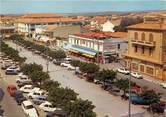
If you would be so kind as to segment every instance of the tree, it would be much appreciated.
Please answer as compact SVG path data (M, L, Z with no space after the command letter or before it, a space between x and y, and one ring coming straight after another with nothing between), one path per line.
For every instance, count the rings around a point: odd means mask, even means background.
M73 60L69 63L73 66L76 67L80 67L82 63L81 61L77 60Z
M48 73L41 71L33 71L29 76L34 84L38 84L39 82L40 86L44 81L49 79L50 78Z
M55 59L60 60L66 58L66 53L62 50L59 50L55 51L54 55L55 53Z
M96 113L94 111L93 113L93 108L94 110L95 106L91 104L93 103L87 100L78 99L69 105L67 106L69 107L65 109L67 109L66 112L67 110L67 115L70 117L96 117Z
M145 100L150 104L155 103L159 103L160 101L161 95L163 94L159 93L158 93L153 90L144 90L140 95L141 98Z
M24 64L21 68L21 70L24 74L29 76L31 73L38 71L42 71L43 69L43 67L42 66L35 63L31 64L33 63L29 64Z
M50 80L45 80L42 85L42 88L49 92L53 89L55 88L59 88L60 84L56 81Z
M72 89L66 88L53 88L53 89L49 91L48 99L54 106L59 107L63 109L71 102L76 100L77 98L78 93L77 95Z
M126 91L130 90L129 89L129 80L127 79L117 79L115 83L115 84L119 89L123 90L124 94L125 97L126 95ZM135 85L135 83L131 82L131 87Z
M113 81L116 77L116 72L115 72L112 70L107 70L103 69L103 70L98 72L96 75L96 79L97 79L103 82L104 84L104 88L105 86L106 81Z
M95 64L91 63L82 63L80 66L80 70L84 73L90 74L95 73L99 71L99 66Z

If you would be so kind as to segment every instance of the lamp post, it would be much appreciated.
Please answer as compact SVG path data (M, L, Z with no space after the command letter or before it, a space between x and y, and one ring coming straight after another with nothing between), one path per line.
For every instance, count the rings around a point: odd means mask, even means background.
M49 61L47 57L46 62L46 71L48 74L49 70ZM48 58L48 53L49 41L47 41L46 46L46 52L45 52Z

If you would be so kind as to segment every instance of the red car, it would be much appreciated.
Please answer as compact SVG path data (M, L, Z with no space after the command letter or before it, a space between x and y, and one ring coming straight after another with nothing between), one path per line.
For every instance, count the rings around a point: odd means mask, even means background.
M7 90L11 97L12 96L13 96L15 91L17 90L16 86L14 85L8 85Z

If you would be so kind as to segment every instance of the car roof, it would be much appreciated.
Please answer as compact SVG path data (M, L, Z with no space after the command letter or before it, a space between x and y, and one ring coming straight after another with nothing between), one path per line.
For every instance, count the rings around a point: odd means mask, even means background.
M31 102L28 100L22 102L25 106L32 105L33 105L32 102Z
M9 87L13 88L11 87L15 88L16 86L12 84L8 85L8 87Z
M21 94L23 93L19 90L17 90L16 89L15 94Z
M32 87L32 85L26 85L23 87Z
M38 96L34 98L36 99L41 98L45 98L46 100L46 97L44 96Z

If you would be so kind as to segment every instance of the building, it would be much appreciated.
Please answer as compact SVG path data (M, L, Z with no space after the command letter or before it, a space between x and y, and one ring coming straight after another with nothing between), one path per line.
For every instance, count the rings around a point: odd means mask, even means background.
M15 27L11 26L13 27L9 26L11 27L7 26L9 27L5 26L0 26L0 37L7 38L8 38L13 34L15 33Z
M49 25L47 26L36 28L34 35L33 34L34 39L38 40L42 39L38 37L48 37L51 43L54 48L57 47L63 48L63 47L67 45L68 41L68 38L70 34L81 33L82 31L81 26L79 25L73 25L59 26L53 25Z
M43 15L42 17L42 14L38 15L34 15L34 14L32 15L27 15L26 17L26 15L19 18L18 19L15 24L15 25L17 28L18 33L24 34L26 36L32 37L35 32L36 28L41 27L47 26L50 25L60 26L73 25L80 25L84 23L84 20L77 18L72 18L60 17L56 15L55 16L51 14L49 15Z
M154 16L146 16L144 19L144 23L133 25L128 27L128 50L125 55L126 65L126 67L129 67L131 63L131 69L134 71L140 72L140 73L148 75L160 80L166 80L166 17L162 16L158 17Z
M111 62L113 58L120 58L121 56L122 51L125 51L127 48L127 41L125 40L126 36L126 33L120 32L109 33L97 32L89 33L69 35L69 45L65 48L70 52L68 53L76 56L83 57L86 59L86 60L95 62L96 61L102 63L107 63Z

